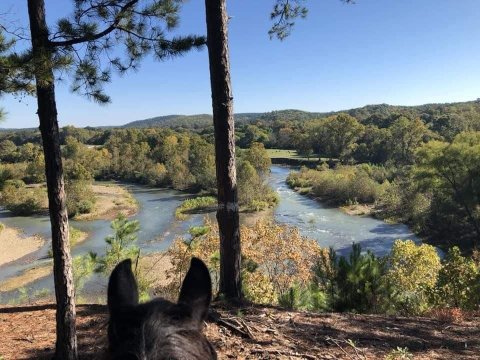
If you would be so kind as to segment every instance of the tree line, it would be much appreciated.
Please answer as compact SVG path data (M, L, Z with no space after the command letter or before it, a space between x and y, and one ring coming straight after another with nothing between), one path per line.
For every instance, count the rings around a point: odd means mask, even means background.
M60 137L67 192L67 205L69 216L89 212L93 206L94 198L89 188L93 180L118 180L159 187L166 187L201 195L218 195L216 190L214 146L209 137L187 132L178 132L168 129L140 129L90 130L67 127L62 129ZM45 208L45 198L41 188L24 186L45 182L44 159L40 139L36 136L23 137L15 132L3 133L0 142L0 187L2 191L2 204L14 213L24 215L38 212ZM239 170L238 185L240 189L239 203L243 210L260 210L274 205L277 200L275 193L265 183L271 162L263 145L256 143L249 148L238 150L238 164Z
M397 147L404 156L396 158L398 160L377 165L370 163L337 164L330 168L327 163L319 164L316 169L303 168L300 172L290 174L288 181L290 186L302 192L311 194L335 205L370 204L374 207L374 215L387 220L407 223L423 238L447 250L453 246L459 246L463 251L470 252L479 246L480 217L478 210L480 205L478 176L480 172L480 132L461 132L451 142L418 136L415 146L399 137L395 138Z

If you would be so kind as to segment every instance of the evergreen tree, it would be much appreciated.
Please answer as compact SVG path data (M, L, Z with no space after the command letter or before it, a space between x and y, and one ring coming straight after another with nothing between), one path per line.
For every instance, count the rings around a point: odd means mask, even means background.
M28 0L28 7L32 47L23 57L25 68L31 68L35 78L39 120L44 149L49 206L52 229L52 243L54 263L54 275L57 304L57 326L56 359L76 359L75 312L72 267L68 238L68 223L55 94L55 68L62 67L73 73L72 90L83 94L97 102L104 103L111 100L102 90L102 85L111 80L111 69L115 69L121 73L137 67L141 59L148 53L153 53L156 58L163 59L183 54L192 48L203 46L205 38L193 36L166 38L164 32L174 28L178 22L178 16L181 0L153 0L145 2L136 0L74 0L74 14L70 18L60 19L52 33L47 25L44 0ZM126 52L125 60L115 56L119 47L123 47Z
M228 18L226 10L226 0L206 0L207 44L209 57L214 129L215 137L216 173L217 177L218 199L217 219L219 227L220 243L220 293L232 300L237 300L242 297L241 280L241 251L240 244L239 211L237 188L234 127L233 108L233 99L230 76L230 65L228 43Z
M209 59L215 141L216 169L218 193L218 201L217 220L219 225L220 243L220 292L231 300L238 300L242 298L241 281L241 252L236 170L234 121L233 112L233 98L230 74L230 64L228 42L228 17L226 9L226 0L205 0L207 31L207 43ZM269 33L271 37L275 36L281 40L288 36L296 18L306 16L307 10L302 4L305 0L276 0L271 18L276 21ZM351 0L342 0L346 2L351 2Z

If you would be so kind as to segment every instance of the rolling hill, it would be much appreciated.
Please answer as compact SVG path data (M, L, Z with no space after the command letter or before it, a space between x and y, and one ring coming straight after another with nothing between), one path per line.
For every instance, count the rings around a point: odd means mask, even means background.
M310 112L291 109L260 113L239 113L235 114L236 124L253 123L260 121L265 122L298 120L299 121L304 121L321 118L341 113L346 113L357 118L361 122L376 122L380 119L386 119L394 115L402 115L412 118L419 117L427 123L433 122L437 120L443 121L447 118L456 117L472 120L470 119L480 118L480 98L474 101L450 103L427 104L415 106L404 106L383 104L373 105L368 105L363 107L331 112ZM174 115L160 116L142 120L134 121L121 126L125 128L166 127L172 128L199 129L207 127L212 125L212 115L208 114L199 114L195 115Z

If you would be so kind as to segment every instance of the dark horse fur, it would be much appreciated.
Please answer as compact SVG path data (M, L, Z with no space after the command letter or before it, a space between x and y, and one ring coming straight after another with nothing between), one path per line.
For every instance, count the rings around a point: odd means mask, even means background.
M113 270L109 280L108 289L108 306L110 317L108 327L109 353L112 360L202 359L207 360L217 358L215 350L202 333L203 322L207 316L212 294L211 278L208 269L200 259L193 258L188 272L183 282L177 304L160 298L140 305L137 284L132 271L130 259L124 260Z

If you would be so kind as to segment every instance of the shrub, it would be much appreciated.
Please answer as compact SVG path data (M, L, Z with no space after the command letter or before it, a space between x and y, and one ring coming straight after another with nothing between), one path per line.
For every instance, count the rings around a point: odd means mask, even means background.
M287 183L290 187L295 188L302 188L309 187L313 186L317 179L321 176L320 173L329 169L327 167L323 170L319 170L315 171L304 166L302 166L299 172L295 172L291 171L287 178Z
M463 313L462 309L456 308L434 308L428 312L428 316L433 318L439 321L447 323L452 323L459 322L463 321L464 317L464 313Z
M421 232L425 230L428 215L431 210L432 196L428 193L423 193L418 190L414 182L407 177L394 180L389 186L385 187L385 191L379 196L377 203L378 207L382 209L382 217L392 221L407 222L412 226L414 231Z
M186 213L191 213L199 210L211 208L217 205L217 198L210 196L205 196L186 200L176 209L175 214L176 218L180 220L185 220L187 217Z
M462 256L459 247L452 247L448 252L443 262L439 272L435 295L435 301L438 306L464 309L469 310L473 310L477 308L480 303L480 272L478 267L473 260Z
M0 187L4 188L3 187L6 181L9 180L18 179L22 179L26 172L27 163L17 163L11 164L7 163L9 164L0 164Z
M78 256L74 257L73 262L73 275L74 287L76 295L78 295L80 291L83 287L86 281L93 273L97 264L96 257L91 254L85 254L87 255Z
M373 177L373 173L370 167L366 166L339 166L334 169L327 169L321 171L303 168L297 173L290 173L287 179L288 186L295 188L310 188L311 194L333 204L340 205L356 203L373 203L378 199L388 186L388 180L381 183L377 182Z
M292 287L308 288L313 278L312 267L316 263L321 249L315 241L302 237L296 228L263 221L259 221L254 226L249 228L241 226L243 263L242 273L246 297L254 302L276 304L280 297L286 296ZM171 297L178 292L182 279L188 269L190 258L194 256L201 258L207 265L211 271L214 288L218 287L219 271L219 257L218 228L207 219L205 225L210 229L209 233L190 239L177 238L168 251L173 267L167 271L167 277L170 281L170 285L159 290Z
M114 233L106 237L105 240L107 247L105 255L97 259L98 266L97 271L109 276L112 270L123 260L129 258L135 262L140 250L134 243L137 241L137 234L140 228L139 222L136 220L129 221L122 213L117 218L112 221L111 226Z
M4 182L4 187L8 187L9 186L13 187L17 189L24 188L26 187L26 185L24 181L19 179L9 179Z
M46 178L45 177L45 169L44 154L39 154L33 158L28 164L25 170L25 173L23 177L24 180L29 183L40 183L45 182Z
M93 175L85 166L80 163L66 160L65 163L65 179L70 182L77 181L81 181L88 182L93 179Z
M93 212L94 204L91 200L80 200L77 205L77 212L80 214L85 214Z
M165 165L161 163L155 163L147 163L146 167L142 175L143 176L142 181L147 184L153 186L163 186L167 184L168 177L167 176L167 169Z
M386 355L385 360L413 360L415 356L411 353L407 347L404 348L398 347L397 348L392 350Z
M8 180L5 184L3 189L1 202L4 207L15 215L25 216L37 213L46 205L46 192L41 188L34 188L26 187L22 180Z
M328 307L327 297L325 293L313 284L308 287L292 286L287 292L279 296L278 301L279 305L288 309L295 310L320 311L325 311Z
M259 211L275 205L278 203L278 196L265 181L264 177L266 173L264 170L258 172L253 164L252 164L247 160L241 160L238 164L237 176L238 190L238 201L243 210L250 211Z
M318 288L323 290L328 296L329 306L333 309L340 311L357 311L362 312L379 311L384 295L384 288L383 277L385 274L385 263L383 259L377 257L369 251L362 254L360 244L353 244L351 253L348 258L342 256L338 258L333 249L330 250L329 254L323 254L317 263L315 269L315 281Z
M85 239L87 235L88 234L81 230L80 230L75 227L71 226L69 226L70 244L71 247L73 247L77 245L81 240Z
M139 221L135 220L129 220L121 213L117 218L112 221L111 226L114 233L106 237L105 240L107 247L105 255L100 257L93 253L89 255L96 265L95 271L109 277L115 266L125 259L131 259L133 264L138 264L140 255L140 248L135 245L137 238L137 234L140 229ZM135 265L134 273L137 281L140 297L140 301L145 301L149 299L149 289L152 282L140 268Z
M397 313L408 314L420 314L429 309L431 305L429 298L436 284L441 266L441 262L436 250L433 246L425 244L417 245L412 240L396 240L388 259L388 269L386 277L390 292L390 305L392 310Z
M66 198L68 213L69 217L73 217L78 214L82 214L89 213L93 210L95 198L91 185L90 181L80 180L71 180L66 182L65 190L66 192Z
M277 296L273 284L269 280L268 276L262 272L256 271L242 271L242 277L243 291L246 298L257 303L266 304L273 304L277 302ZM281 306L288 307L282 301L282 296L278 297L278 301Z
M194 238L207 234L209 230L210 230L208 226L194 226L189 229L189 234Z

